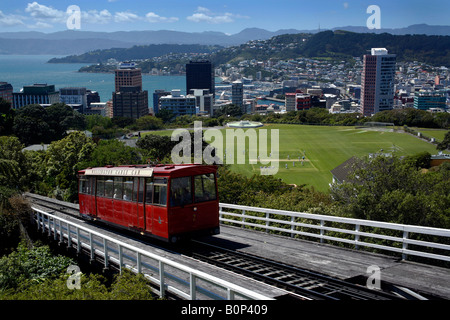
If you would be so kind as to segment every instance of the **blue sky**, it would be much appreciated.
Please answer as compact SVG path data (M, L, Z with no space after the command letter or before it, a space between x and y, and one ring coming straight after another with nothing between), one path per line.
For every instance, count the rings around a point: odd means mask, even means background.
M450 0L429 0L425 1L411 0L279 0L225 0L221 1L211 0L206 1L186 0L42 0L33 1L27 0L0 0L0 32L15 31L30 31L53 32L67 29L66 22L69 15L65 12L70 5L77 5L81 10L81 30L90 31L171 30L194 32L217 31L233 34L249 27L263 28L272 31L291 28L298 29L317 29L320 23L321 29L352 25L357 26L365 26L370 14L365 13L369 5L378 5L381 12L381 28L397 28L422 23L434 25L450 25Z

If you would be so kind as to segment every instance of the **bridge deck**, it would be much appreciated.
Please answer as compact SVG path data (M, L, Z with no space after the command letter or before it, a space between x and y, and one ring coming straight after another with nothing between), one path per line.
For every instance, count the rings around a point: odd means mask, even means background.
M381 282L385 281L392 284L408 288L418 293L422 292L443 298L450 299L450 269L406 261L402 261L395 257L342 248L330 245L282 237L235 227L221 226L221 234L209 238L208 242L247 253L279 261L302 268L342 279L347 279L362 276L366 277L371 275L366 271L368 267L374 265L381 269Z

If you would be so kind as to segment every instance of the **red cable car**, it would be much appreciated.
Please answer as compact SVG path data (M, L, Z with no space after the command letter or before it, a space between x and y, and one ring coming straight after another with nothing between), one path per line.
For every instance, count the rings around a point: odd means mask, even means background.
M130 166L88 168L79 172L79 194L80 214L85 218L100 221L129 229L170 242L176 242L181 238L190 237L201 234L219 234L219 204L216 173L218 168L213 166L194 164L184 164L180 165Z

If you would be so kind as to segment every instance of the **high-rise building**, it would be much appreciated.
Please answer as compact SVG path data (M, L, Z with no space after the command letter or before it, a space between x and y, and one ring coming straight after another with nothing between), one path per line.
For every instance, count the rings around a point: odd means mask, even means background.
M149 114L148 101L148 91L142 91L142 80L141 69L135 67L135 63L131 62L126 62L120 65L119 69L115 69L115 91L112 98L113 107L112 113L114 117L128 117L136 119Z
M0 98L2 98L2 99L10 102L11 104L13 100L13 89L12 85L6 82L0 82Z
M141 117L149 114L148 103L148 91L142 91L139 86L121 86L118 92L113 92L113 117L125 117L137 119Z
M55 90L55 85L39 84L35 84L30 86L24 86L21 92L13 92L13 108L17 109L30 104L52 104L60 102L60 96L59 92Z
M191 61L186 64L186 92L189 93L191 89L208 89L211 94L215 95L215 84L214 69L213 65L210 61L202 60L200 61Z
M371 55L364 55L363 62L363 69L361 83L361 105L363 116L370 116L384 110L390 110L393 108L394 96L394 86L396 62L396 54L388 54L388 50L384 48L371 48Z
M241 112L246 113L243 107L243 85L242 81L238 80L237 80L232 83L232 104L239 107L243 111Z
M142 78L141 69L135 67L135 63L130 62L120 63L119 69L115 69L115 92L120 91L120 86L139 86L140 90L142 90Z

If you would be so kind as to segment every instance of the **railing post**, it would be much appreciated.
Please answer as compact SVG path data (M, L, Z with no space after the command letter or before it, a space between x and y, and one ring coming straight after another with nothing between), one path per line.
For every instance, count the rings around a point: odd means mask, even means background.
M54 238L55 242L57 239L57 231L56 227L57 227L56 221L57 220L53 219L53 224Z
M227 288L227 300L234 300L235 294L234 296L234 291L229 288Z
M293 216L291 216L291 238L295 237L294 236L294 235L293 231L295 230L294 224L295 220L295 217Z
M160 287L160 297L163 298L164 298L165 294L165 284L164 269L164 265L162 261L159 261L159 269Z
M245 216L244 218L246 211L244 210L242 210L242 222L241 227L244 228L245 228L245 224L244 226L245 220Z
M270 217L270 213L268 212L266 212L266 233L269 233L269 229L268 228L270 225L269 219Z
M196 278L194 274L190 273L190 296L191 300L196 300Z
M81 246L80 231L78 227L76 227L77 243L77 253L79 254L81 251Z
M35 213L36 215L37 227L37 231L41 230L40 229L40 213L36 211Z
M137 272L140 273L142 272L141 259L141 253L137 252L136 262L137 264Z
M405 240L409 239L408 238L408 232L406 231L403 232L403 237L402 248L403 250L407 250L408 246L408 245ZM404 251L402 254L402 260L407 260L407 255Z
M68 246L66 247L71 248L71 243L72 245L71 240L71 235L70 224L67 224L68 236Z
M107 239L105 238L103 238L104 254L104 267L105 269L108 268L108 254L107 243Z
M123 257L123 249L121 245L119 244L118 243L118 247L119 261L119 269L121 275L122 273Z
M320 226L321 224L320 233L320 243L323 243L324 230L323 228L325 224L325 221L324 220L320 220Z
M91 233L89 233L89 237L90 253L90 258L91 262L94 261L95 253L95 251L93 245L93 234Z
M64 240L63 233L62 222L60 219L59 224L59 228L60 236L59 243L62 244L63 242L63 238Z
M359 249L358 241L359 243L360 236L359 234L355 234L355 249L359 250L357 249ZM359 233L360 229L360 225L358 224L356 224L355 227L355 232Z
M52 236L51 235L51 227L50 218L51 217L47 216L48 228L48 237Z

